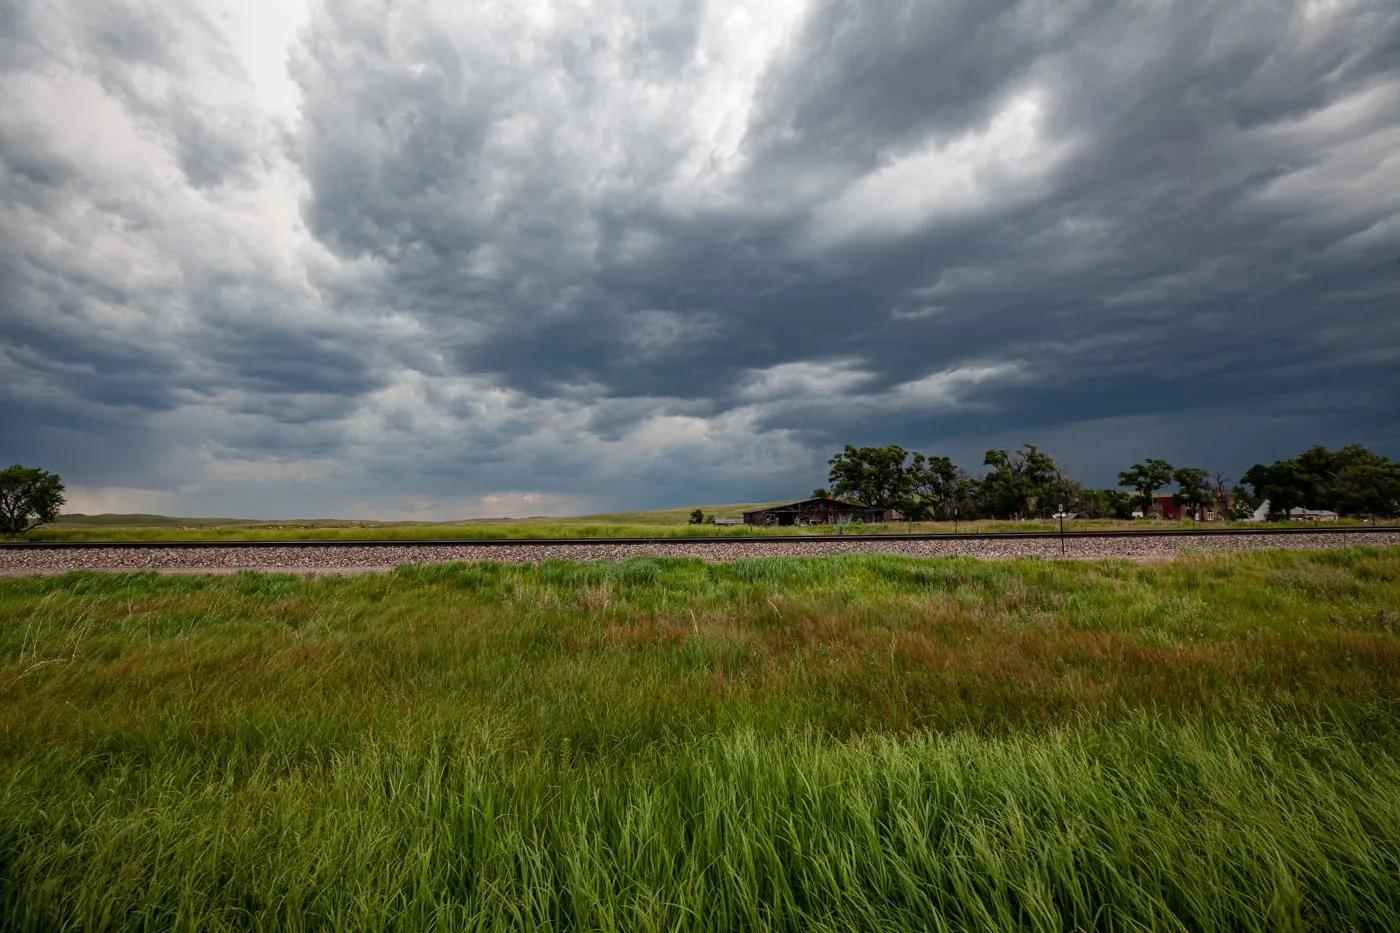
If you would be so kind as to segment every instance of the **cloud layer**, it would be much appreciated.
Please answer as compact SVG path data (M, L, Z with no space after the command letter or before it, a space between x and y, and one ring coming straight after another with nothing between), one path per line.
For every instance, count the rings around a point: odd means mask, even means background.
M899 443L976 464L986 446L1040 442L1091 482L1106 483L1130 460L1150 455L1236 471L1312 443L1364 442L1400 454L1400 9L1385 0L1146 4L1013 0L863 4L843 2L292 2L20 0L0 7L0 368L6 458L57 468L75 491L71 508L252 515L452 516L559 512L798 496L825 479L825 460L840 443Z

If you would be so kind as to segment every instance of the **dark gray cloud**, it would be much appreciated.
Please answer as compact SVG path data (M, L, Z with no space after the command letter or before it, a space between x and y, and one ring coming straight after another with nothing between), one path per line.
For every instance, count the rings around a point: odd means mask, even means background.
M1091 482L1109 482L1126 457L1158 455L1238 470L1306 444L1363 440L1400 455L1400 9L1383 0L1139 4L1089 0L732 3L606 2L593 7L373 2L44 4L0 6L0 377L14 402L3 416L13 458L46 461L89 487L122 487L184 511L439 514L661 504L788 495L821 480L830 449L849 440L950 452L974 466L985 446L1045 442Z

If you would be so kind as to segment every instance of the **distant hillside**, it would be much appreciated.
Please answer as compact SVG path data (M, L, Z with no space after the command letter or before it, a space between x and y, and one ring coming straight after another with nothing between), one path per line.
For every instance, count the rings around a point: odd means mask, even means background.
M204 527L237 526L257 523L251 520L217 517L177 517L149 514L126 514L106 513L95 515L89 515L81 513L62 514L53 524L58 525L143 527Z
M641 525L667 525L686 524L693 510L698 508L707 516L738 517L742 512L774 504L773 502L743 503L690 505L675 508L613 513L604 513L567 517L536 517L515 520L501 519L471 520L496 522L505 521L532 522L555 524L618 524Z
M439 522L390 522L348 519L296 519L262 520L221 517L179 517L148 514L64 514L54 521L53 526L82 527L174 528L260 527L273 528L287 527L312 528L453 525L490 523L531 524L577 524L684 525L695 508L699 508L707 516L739 516L741 512L774 504L770 502L692 505L677 508L561 517L541 516L517 519L495 518L458 519Z

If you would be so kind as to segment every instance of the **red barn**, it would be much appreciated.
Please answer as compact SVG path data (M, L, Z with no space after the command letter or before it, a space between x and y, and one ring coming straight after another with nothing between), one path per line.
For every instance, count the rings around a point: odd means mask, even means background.
M1146 517L1156 517L1168 521L1178 521L1191 519L1193 515L1183 505L1177 502L1173 494L1155 494L1152 505L1146 512ZM1218 517L1213 507L1203 505L1198 508L1194 517L1196 521L1215 521Z

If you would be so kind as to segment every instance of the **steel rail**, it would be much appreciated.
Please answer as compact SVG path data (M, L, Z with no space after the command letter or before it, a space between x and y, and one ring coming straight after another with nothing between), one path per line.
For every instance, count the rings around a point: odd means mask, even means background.
M726 535L532 538L392 538L350 539L328 538L272 539L36 541L0 542L0 550L129 549L164 549L179 550L205 548L234 549L279 548L473 547L643 545L720 543L718 544L809 543L853 541L966 541L1203 537L1228 537L1235 536L1400 533L1400 525L1375 526L1318 526L1279 528L1168 529L1162 530L1078 530L1054 531L937 533Z

